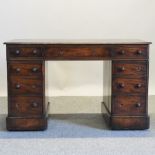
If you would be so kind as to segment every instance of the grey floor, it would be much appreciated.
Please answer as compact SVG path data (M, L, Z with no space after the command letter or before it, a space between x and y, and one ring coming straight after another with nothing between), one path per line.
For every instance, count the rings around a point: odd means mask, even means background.
M81 115L77 114L73 115L50 115L48 122L48 128L46 131L28 132L10 132L6 131L5 126L5 115L0 115L0 154L13 155L27 155L31 154L36 155L49 155L54 154L59 155L64 154L68 155L73 154L78 155L93 154L97 155L104 154L132 154L139 155L146 154L144 155L151 154L151 155L155 154L155 115L151 115L151 125L149 130L135 131L111 131L106 125L101 115L99 114L83 114Z
M12 138L28 138L26 139L35 138L85 138L92 138L111 137L115 138L120 137L154 137L155 139L155 119L151 119L151 126L149 130L144 130L120 131L111 131L106 124L102 116L103 115L97 114L73 114L67 115L68 114L64 115L50 115L48 121L48 128L46 131L42 131L30 132L32 131L26 132L7 132L5 126L5 115L0 115L0 125L1 123L0 130L0 138L5 138L3 139ZM155 114L154 117L155 118Z

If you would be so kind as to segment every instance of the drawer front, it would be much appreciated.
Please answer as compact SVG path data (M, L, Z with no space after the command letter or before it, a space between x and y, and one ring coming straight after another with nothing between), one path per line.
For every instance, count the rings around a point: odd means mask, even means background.
M140 79L135 79L119 78L113 78L112 85L112 89L113 93L130 93L128 94L136 93L143 94L141 93L146 93L146 79L140 78L142 79L138 78Z
M124 115L122 116L127 115L145 115L146 113L146 98L143 96L133 96L135 95L129 96L123 96L117 95L119 96L113 96L112 105L112 114L115 115Z
M120 47L113 48L112 54L114 58L131 59L129 58L136 59L147 59L148 57L148 52L147 47L143 46L137 46L139 47L131 46L118 46Z
M43 114L43 98L41 97L21 97L17 96L19 97L12 97L10 98L9 111L9 115L12 116L21 116L19 117L26 116L30 117L33 116L38 116Z
M72 47L65 46L59 47L61 46L57 47L50 47L46 48L45 57L47 59L71 59L75 60L82 59L101 59L105 58L105 59L110 57L110 49L107 47L100 46L94 47L95 46L88 47L88 46L86 47L82 46L78 45L80 46L70 46Z
M43 86L42 79L35 79L31 78L31 79L25 77L21 77L21 78L17 76L11 76L10 79L10 85L9 89L10 89L9 91L11 95L42 95L43 91Z
M35 63L29 62L22 62L12 61L8 63L9 73L10 71L11 75L26 76L41 76L43 71L42 68L42 63L40 62L33 62Z
M28 58L34 58L43 57L43 54L41 48L37 47L39 48L35 47L20 47L16 46L18 47L9 47L7 48L8 58L23 58L21 57Z
M132 75L136 76L141 75L146 75L147 66L147 62L132 62L128 63L124 61L120 61L116 62L116 60L113 64L112 71L113 74L120 75Z

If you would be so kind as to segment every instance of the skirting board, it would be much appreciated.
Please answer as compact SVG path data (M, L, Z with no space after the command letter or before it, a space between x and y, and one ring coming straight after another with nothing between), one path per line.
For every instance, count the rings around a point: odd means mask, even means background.
M61 96L59 97L48 97L50 104L49 114L65 114L82 113L101 113L101 104L103 97L99 96L65 96ZM0 97L0 114L7 114L7 97ZM154 103L155 99L155 95L151 95L150 97L149 95L149 104L148 111L149 109L149 114L154 113L155 113L155 105Z

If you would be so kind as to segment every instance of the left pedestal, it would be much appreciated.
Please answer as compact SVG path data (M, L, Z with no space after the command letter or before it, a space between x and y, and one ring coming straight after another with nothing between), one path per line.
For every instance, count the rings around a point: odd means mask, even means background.
M37 47L11 45L7 45L7 61L8 93L8 116L6 119L6 126L7 130L45 130L47 127L47 122L45 106L45 94L44 86L45 88L44 71L44 62L42 58L42 52L41 48Z

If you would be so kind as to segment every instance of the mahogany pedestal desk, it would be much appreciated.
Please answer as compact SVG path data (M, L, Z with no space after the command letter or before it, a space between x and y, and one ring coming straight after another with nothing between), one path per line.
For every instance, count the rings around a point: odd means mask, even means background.
M110 92L102 103L107 113L103 115L106 117L109 122L111 129L119 130L126 129L149 129L148 102L148 89L149 55L149 46L150 42L148 42L137 40L14 40L5 43L7 51L7 66L8 88L8 114L6 121L7 130L43 130L47 128L47 120L45 98L45 61L52 60L110 60L107 68L111 77L104 75L111 84L110 88ZM106 85L109 82L105 82Z

